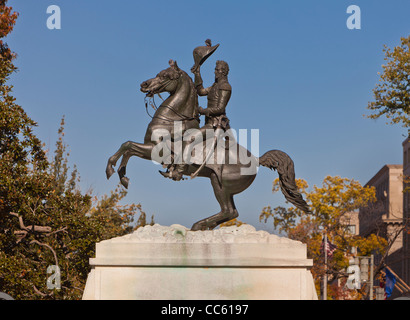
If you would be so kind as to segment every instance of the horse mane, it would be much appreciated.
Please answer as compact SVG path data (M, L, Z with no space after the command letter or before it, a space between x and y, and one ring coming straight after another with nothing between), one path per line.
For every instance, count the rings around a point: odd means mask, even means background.
M199 103L198 102L198 97L196 89L194 83L192 79L185 71L181 70L181 73L187 77L189 82L190 82L191 90L191 95L194 96L195 105L194 109L194 113L197 114L198 112Z
M181 75L181 72L178 71L171 67L170 67L166 69L165 69L160 72L159 72L158 76L162 77L166 77L170 79L170 80L174 80L178 79Z

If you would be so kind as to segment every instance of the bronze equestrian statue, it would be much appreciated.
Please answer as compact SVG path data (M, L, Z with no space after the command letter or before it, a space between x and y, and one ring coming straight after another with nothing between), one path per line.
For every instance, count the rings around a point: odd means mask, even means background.
M138 143L130 141L123 143L117 152L108 159L106 173L108 180L112 175L117 161L122 157L118 172L122 185L127 188L129 180L125 175L127 162L131 156L137 156L144 159L160 162L167 168L167 172L159 172L165 177L178 181L184 176L198 177L206 177L210 179L217 200L221 208L220 212L193 224L191 230L210 230L222 223L238 217L233 196L247 189L255 179L257 172L257 167L261 165L278 171L281 190L287 200L298 208L306 212L310 212L309 207L298 190L295 181L294 165L292 159L285 153L279 150L272 150L257 158L236 142L232 136L226 135L230 130L229 120L226 115L226 109L232 90L227 78L229 67L225 61L218 61L215 70L215 82L210 88L204 88L200 72L200 67L207 58L217 49L219 45L212 46L210 40L206 40L206 46L197 47L193 52L195 64L191 69L195 76L195 84L187 73L180 69L175 61L169 60L170 67L158 73L156 77L142 82L139 89L148 97L152 97L163 92L168 92L169 96L157 109L148 126L143 143ZM197 151L199 146L204 151L196 161L185 161L195 147ZM206 95L208 99L208 106L204 109L198 105L198 95ZM209 149L206 132L215 132L212 145ZM200 129L200 115L205 115L205 125ZM186 133L194 132L190 139L185 139ZM175 147L178 143L182 148L182 153ZM168 139L164 139L164 135L157 133L168 133ZM237 159L249 159L245 163ZM176 128L180 128L182 132L178 133ZM221 153L224 161L220 162Z

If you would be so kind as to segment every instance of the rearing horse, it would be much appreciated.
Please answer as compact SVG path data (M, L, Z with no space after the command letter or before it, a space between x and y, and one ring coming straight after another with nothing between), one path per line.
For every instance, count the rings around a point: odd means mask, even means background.
M118 171L122 185L127 188L129 180L125 175L127 162L132 155L149 160L155 160L153 153L155 146L162 141L153 139L153 133L157 130L166 130L170 132L171 140L175 142L179 138L174 135L174 123L178 121L182 124L182 132L191 129L199 129L198 98L193 82L189 75L178 67L177 63L170 59L170 67L162 71L154 78L145 81L140 85L143 92L149 97L162 92L167 92L171 95L159 106L147 128L143 144L130 141L123 143L117 152L109 158L106 170L107 180L115 173L113 168L122 155L122 159ZM255 179L257 170L243 175L243 169L249 169L252 163L264 166L277 171L279 175L281 190L287 200L303 211L309 212L309 207L296 187L293 161L287 154L279 150L269 151L259 158L254 157L250 152L235 142L230 141L235 144L236 155L245 154L251 159L250 163L243 164L237 161L233 163L214 164L204 165L193 163L185 165L183 174L188 176L196 172L197 176L206 177L210 179L217 200L221 209L219 213L194 223L191 230L203 230L212 229L222 223L238 217L238 213L234 203L233 196L247 189ZM230 150L226 150L226 160L229 156Z

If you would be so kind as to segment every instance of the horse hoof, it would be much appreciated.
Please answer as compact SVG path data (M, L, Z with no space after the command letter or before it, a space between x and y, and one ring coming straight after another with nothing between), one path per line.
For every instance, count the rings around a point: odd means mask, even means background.
M122 177L120 180L121 184L127 189L128 189L129 180L130 179L126 177Z
M205 221L198 221L200 222L196 222L191 228L191 231L199 231L212 230L218 225L214 223L209 223Z
M198 222L192 225L194 226L191 227L191 231L199 231L206 230L206 226L201 222Z
M106 171L107 180L110 179L110 178L113 174L115 171L112 166L107 166Z

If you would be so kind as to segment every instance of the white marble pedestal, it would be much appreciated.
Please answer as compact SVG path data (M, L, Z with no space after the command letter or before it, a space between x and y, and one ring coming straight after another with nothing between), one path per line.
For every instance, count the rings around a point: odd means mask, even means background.
M270 234L264 231L256 231L254 227L247 225L220 228L212 231L192 231L180 225L166 227L157 225L140 228L132 234L100 242L96 246L96 258L89 259L92 269L88 277L83 297L84 300L114 300L118 299L129 300L145 300L149 299L162 300L218 300L222 299L237 300L247 299L252 300L278 299L307 300L317 299L312 276L309 270L312 265L312 260L306 258L306 246L300 242Z

